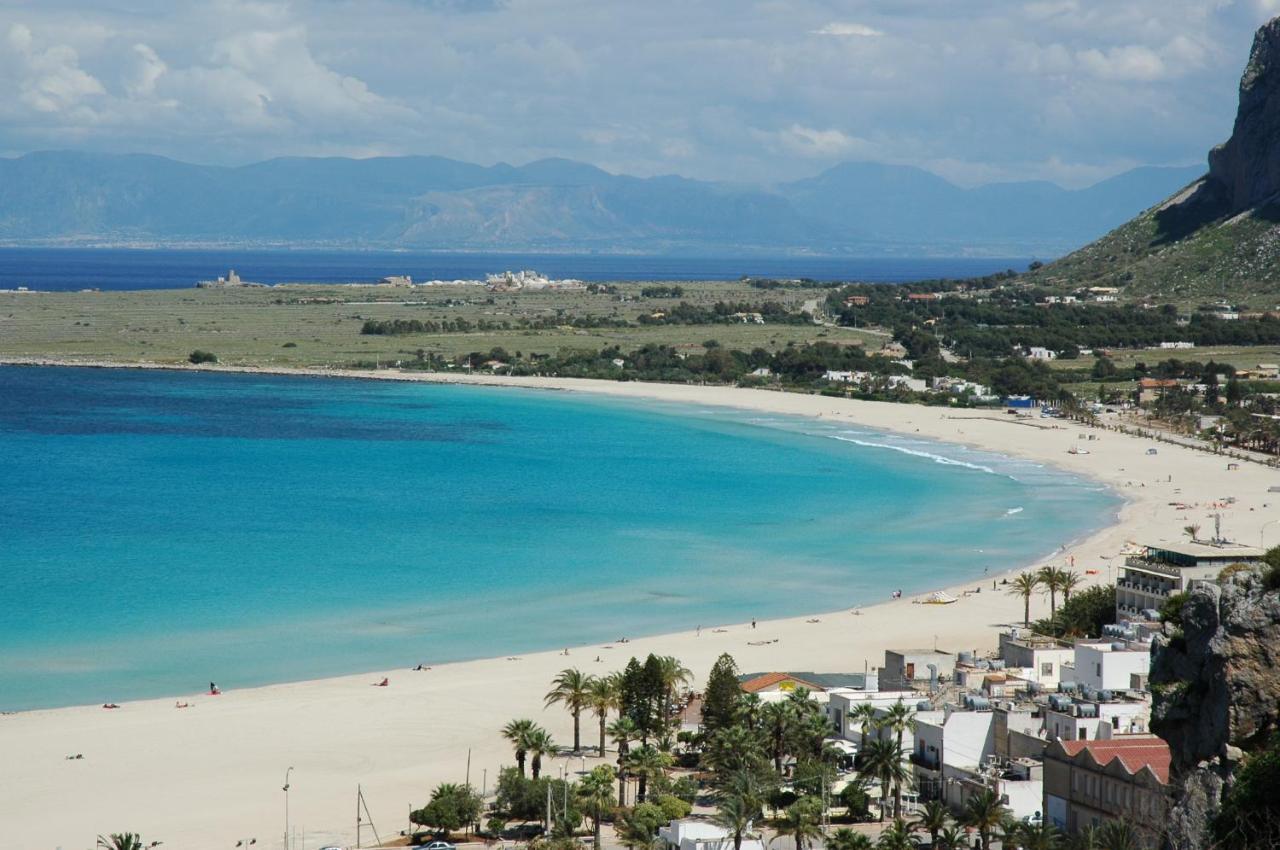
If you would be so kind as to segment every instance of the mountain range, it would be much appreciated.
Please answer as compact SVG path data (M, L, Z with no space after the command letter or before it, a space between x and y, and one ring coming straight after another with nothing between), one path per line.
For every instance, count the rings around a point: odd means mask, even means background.
M1203 174L1204 168L1140 167L1079 191L1044 182L1000 183L966 190L918 167L846 162L805 180L753 185L710 182L675 176L643 178L613 174L584 163L552 158L518 166L482 166L440 157L282 158L239 167L196 165L150 155L122 155L56 151L0 160L0 242L7 244L274 245L494 251L810 254L872 256L1058 256L1096 237Z

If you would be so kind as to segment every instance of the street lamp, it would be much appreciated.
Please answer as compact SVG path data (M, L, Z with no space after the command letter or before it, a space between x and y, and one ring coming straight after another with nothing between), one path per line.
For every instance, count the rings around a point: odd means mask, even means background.
M288 850L290 844L289 837L289 798L290 782L289 782L291 771L294 769L291 765L287 770L283 790L285 797L285 803L284 846L285 850Z

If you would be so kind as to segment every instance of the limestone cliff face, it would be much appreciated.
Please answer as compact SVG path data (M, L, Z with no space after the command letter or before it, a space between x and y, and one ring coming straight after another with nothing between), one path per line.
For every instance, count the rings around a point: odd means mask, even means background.
M1210 181L1224 192L1234 213L1257 206L1280 192L1280 16L1261 27L1256 34L1250 57L1240 83L1238 111L1231 140L1211 150L1209 155Z
M1176 796L1171 818L1168 846L1179 850L1211 846L1207 833L1243 754L1265 743L1280 727L1280 594L1266 591L1260 570L1241 570L1218 585L1194 589L1184 609L1181 635L1171 634L1156 638L1150 675L1154 697L1152 729L1170 744L1173 758L1171 773Z

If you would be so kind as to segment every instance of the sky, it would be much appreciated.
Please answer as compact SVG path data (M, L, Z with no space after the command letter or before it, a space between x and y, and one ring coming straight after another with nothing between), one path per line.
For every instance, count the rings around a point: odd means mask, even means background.
M1079 187L1136 166L1203 163L1207 149L1230 136L1238 82L1256 27L1280 12L1275 0L575 0L0 0L0 156L50 149L153 153L193 162L236 165L279 156L439 155L485 164L564 157L639 176L670 174L712 180L767 183L812 175L843 160L867 160L921 166L962 185L1035 178Z

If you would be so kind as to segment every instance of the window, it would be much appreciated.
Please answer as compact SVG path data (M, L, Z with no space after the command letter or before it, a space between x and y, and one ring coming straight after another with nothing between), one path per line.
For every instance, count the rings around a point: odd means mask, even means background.
M1096 675L1101 678L1102 675L1102 663L1097 661L1096 666Z
M1040 671L1042 676L1053 676L1053 662L1043 662L1040 666Z
M1088 740L1088 732L1087 728L1082 728L1078 730L1079 732L1078 740Z
M1111 719L1111 724L1113 729L1119 729L1119 725L1120 721L1118 716L1113 716Z

